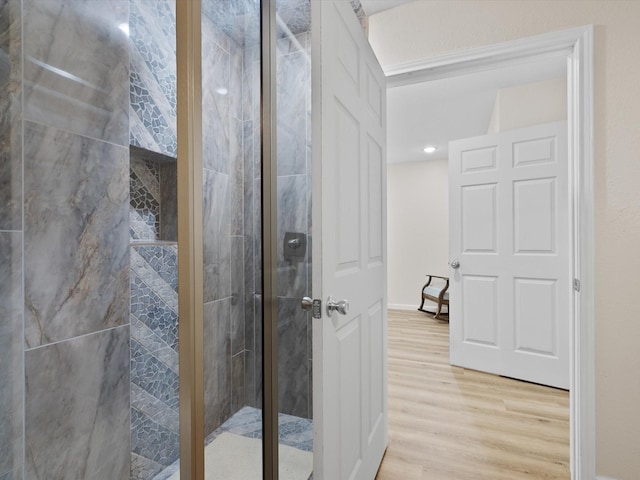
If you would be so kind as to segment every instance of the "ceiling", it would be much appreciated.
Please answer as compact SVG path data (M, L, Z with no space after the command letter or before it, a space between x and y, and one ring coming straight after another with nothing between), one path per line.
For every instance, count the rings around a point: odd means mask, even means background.
M387 153L388 163L398 163L448 157L448 141L486 134L498 89L566 76L566 59L560 57L542 60L450 78L388 88L387 93ZM434 145L439 148L433 155L426 155L422 150L427 145Z

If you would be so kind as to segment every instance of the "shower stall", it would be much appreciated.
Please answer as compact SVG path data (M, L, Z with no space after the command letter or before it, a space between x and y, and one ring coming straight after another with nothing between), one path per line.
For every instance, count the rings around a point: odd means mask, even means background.
M0 431L0 480L89 478L96 479L179 479L181 424L180 362L178 254L182 237L179 226L176 29L176 0L0 0ZM202 353L206 479L262 478L263 380L263 226L261 90L261 6L258 0L201 0L202 102L201 234L202 256ZM310 478L313 461L311 315L300 308L300 299L311 292L311 8L309 0L278 0L276 37L277 171L277 289L278 394L277 398L280 462L301 480ZM361 21L364 15L357 0L351 2Z

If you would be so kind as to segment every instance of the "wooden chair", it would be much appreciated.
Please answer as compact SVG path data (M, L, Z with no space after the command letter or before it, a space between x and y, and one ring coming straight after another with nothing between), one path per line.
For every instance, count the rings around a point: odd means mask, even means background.
M426 284L423 286L421 295L422 297L421 304L418 310L427 313L433 313L423 309L425 300L429 300L433 302L437 303L437 310L434 318L440 319L443 304L447 306L447 314L448 316L449 300L448 289L449 285L449 281L448 277L444 277L433 275L427 275L428 279ZM446 282L443 287L431 286L432 278L438 278L443 280Z

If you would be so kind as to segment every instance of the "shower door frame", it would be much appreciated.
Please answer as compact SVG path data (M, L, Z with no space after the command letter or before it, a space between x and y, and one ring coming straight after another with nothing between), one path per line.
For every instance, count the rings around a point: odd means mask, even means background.
M179 321L180 477L195 480L205 480L204 450L204 378L203 265L202 104L202 77L201 36L202 0L176 0L177 104L178 159L177 164ZM262 367L263 383L263 480L278 480L278 402L277 268L277 178L276 143L276 0L260 0L261 74L261 99L260 104L261 126L262 245L263 349Z

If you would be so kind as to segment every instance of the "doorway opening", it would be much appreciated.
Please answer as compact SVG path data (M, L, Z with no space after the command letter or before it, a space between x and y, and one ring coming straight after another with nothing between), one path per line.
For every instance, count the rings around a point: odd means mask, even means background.
M591 59L592 32L590 26L521 40L399 66L387 70L389 87L409 85L446 79L459 80L460 76L505 67L514 67L526 62L563 58L567 69L568 179L570 193L569 211L572 275L582 292L569 290L571 310L570 335L571 369L570 373L571 459L572 479L592 478L594 473L593 454L594 450L593 433L594 428L593 389L593 304L591 298L593 271L593 195L592 188L591 105L592 100L591 79L592 72ZM434 232L444 231L442 226L431 223ZM390 210L390 230L392 225L393 214ZM390 307L395 306L390 292ZM390 249L394 247L390 236ZM436 274L439 272L422 272Z

